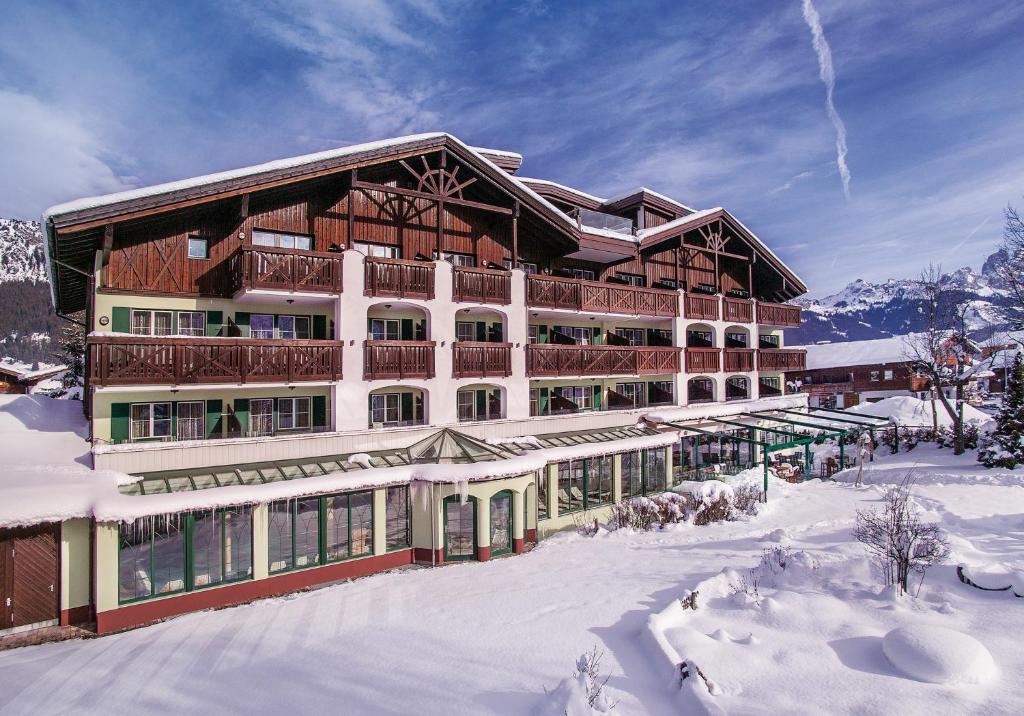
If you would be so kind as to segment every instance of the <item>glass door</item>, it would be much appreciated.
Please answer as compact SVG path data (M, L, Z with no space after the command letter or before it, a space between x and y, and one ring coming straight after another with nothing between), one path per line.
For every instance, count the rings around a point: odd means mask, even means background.
M512 548L512 508L513 500L511 492L499 492L490 499L490 528L491 550L492 556L510 552Z
M475 558L476 544L475 536L476 504L474 499L470 498L465 504L461 504L458 495L444 499L444 527L445 531L444 552L445 560L470 560Z
M250 402L250 434L254 436L261 436L273 434L273 399L252 399Z

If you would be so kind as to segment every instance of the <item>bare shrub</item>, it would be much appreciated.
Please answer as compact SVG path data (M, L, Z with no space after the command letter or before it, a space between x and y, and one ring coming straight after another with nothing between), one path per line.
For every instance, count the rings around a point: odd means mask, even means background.
M667 492L649 497L639 497L625 500L613 506L609 526L613 528L628 528L645 531L661 526L683 522L691 522L695 525L702 526L715 522L735 520L743 516L755 514L761 501L761 491L754 485L744 484L723 492L712 498L690 493Z
M879 562L886 585L896 585L901 594L907 592L910 572L920 573L922 583L926 570L931 566L942 563L949 555L949 545L937 524L922 522L920 509L910 500L914 477L912 471L905 474L899 484L886 490L883 496L881 509L858 510L853 534Z
M615 702L610 701L603 691L611 675L601 675L601 661L604 655L604 651L595 646L590 651L583 654L576 660L576 671L573 677L582 684L585 688L588 705L592 708L604 712L609 711L614 708Z

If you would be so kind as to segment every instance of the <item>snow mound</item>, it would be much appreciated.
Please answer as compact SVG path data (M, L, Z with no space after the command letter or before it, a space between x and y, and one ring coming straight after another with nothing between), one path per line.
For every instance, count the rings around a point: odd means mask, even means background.
M692 494L702 502L707 503L717 502L723 495L727 501L732 501L734 494L733 488L720 480L706 480L701 482L685 481L673 489L674 492L682 494L687 493Z
M931 402L908 396L894 396L872 403L865 403L847 408L849 412L891 419L903 426L919 427L932 425L933 415ZM970 423L982 424L991 420L991 416L965 403L963 407L964 421ZM949 427L953 422L941 404L936 404L936 410L939 426Z
M785 539L789 539L789 532L784 528L778 528L765 534L760 540L764 542L781 542Z
M882 642L883 652L892 665L901 672L919 681L943 684L978 684L991 680L997 673L996 665L988 649L973 637L945 627L918 625L897 628L887 633Z

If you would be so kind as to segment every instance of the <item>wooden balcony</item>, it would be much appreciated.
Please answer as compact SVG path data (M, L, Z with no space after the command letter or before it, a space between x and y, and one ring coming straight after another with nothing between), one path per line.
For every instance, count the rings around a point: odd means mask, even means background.
M680 366L680 348L672 347L634 346L629 347L545 344L528 344L527 349L527 374L531 377L564 376L633 375L652 375L677 373Z
M342 253L318 252L255 246L243 246L232 255L229 262L229 273L233 293L243 289L254 290L276 290L293 292L340 293L342 289L342 273L343 257Z
M455 378L484 377L506 377L511 375L511 343L458 341L453 344L453 373Z
M679 315L678 291L656 289L540 275L527 275L527 304L532 307L542 307L602 313L612 313L641 316L674 317Z
M374 296L403 297L430 299L434 298L434 262L404 260L375 257L366 257L365 262L365 295Z
M431 378L435 376L435 343L431 341L410 341L366 340L364 344L364 366L363 377L368 380L377 379Z
M687 319L708 320L719 320L719 297L716 295L709 295L690 293L688 292L684 294L684 314Z
M754 349L748 349L726 348L724 351L724 370L727 372L750 372L754 370Z
M720 359L720 349L716 348L687 348L686 349L686 373L699 373L718 372L721 370Z
M806 370L806 351L795 349L758 349L758 371L781 371Z
M87 342L90 385L98 386L139 385L226 384L322 381L336 381L342 378L342 344L337 341L313 340L272 340L130 336L90 337Z
M732 323L752 323L754 314L753 303L749 300L727 297L722 298L723 320Z
M457 302L467 302L490 303L505 305L511 304L511 272L470 267L454 267L453 276L453 300Z
M761 325L784 327L799 327L801 323L801 307L793 305L763 302L757 302L757 323Z

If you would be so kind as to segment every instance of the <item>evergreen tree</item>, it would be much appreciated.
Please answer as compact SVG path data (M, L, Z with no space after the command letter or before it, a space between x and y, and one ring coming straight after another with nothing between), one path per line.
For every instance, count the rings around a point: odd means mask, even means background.
M1024 464L1024 352L1017 352L1005 389L1002 406L996 418L997 426L979 453L979 459L986 467L1003 467L1012 469L1019 464Z
M61 360L68 368L61 378L62 387L61 394L74 398L81 399L81 389L84 384L85 352L84 329L77 324L69 323L62 328L61 337Z

